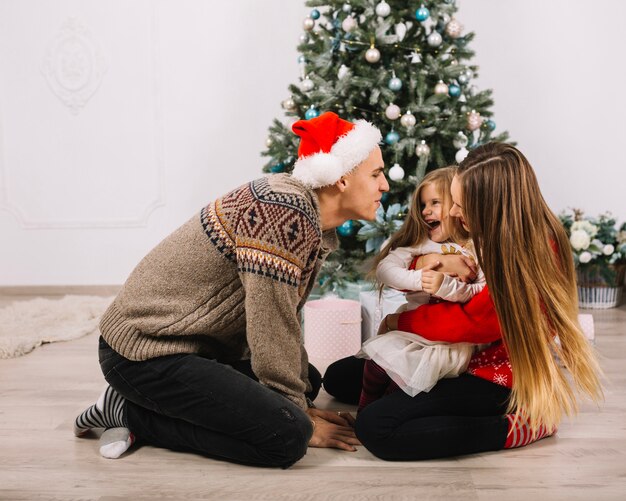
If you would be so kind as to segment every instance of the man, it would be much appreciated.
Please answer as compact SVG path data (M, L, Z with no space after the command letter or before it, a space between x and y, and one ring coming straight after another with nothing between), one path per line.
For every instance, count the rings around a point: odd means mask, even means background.
M299 314L312 288L325 257L338 246L335 228L350 219L374 219L382 194L389 189L383 170L379 130L366 121L350 123L329 112L311 120L295 122L292 129L301 139L293 174L277 174L250 182L217 199L164 240L139 263L102 319L99 357L104 376L110 385L96 403L76 418L74 430L77 437L96 427L105 428L101 452L106 457L119 457L137 438L154 446L190 451L245 464L289 467L304 455L308 445L353 450L358 441L353 433L353 417L313 408L311 401L320 389L320 375L309 363L302 343Z

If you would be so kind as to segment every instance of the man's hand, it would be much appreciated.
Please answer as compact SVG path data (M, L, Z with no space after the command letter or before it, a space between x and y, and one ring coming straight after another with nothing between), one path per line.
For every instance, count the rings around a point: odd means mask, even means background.
M444 279L445 274L439 271L435 271L434 268L438 267L440 263L432 263L422 268L422 288L424 292L431 294L435 294L439 289Z
M355 419L350 413L345 411L341 412L311 408L306 411L309 416L315 423L312 437L309 443L310 447L331 448L336 448L348 451L356 451L355 445L361 445L354 432L354 427Z

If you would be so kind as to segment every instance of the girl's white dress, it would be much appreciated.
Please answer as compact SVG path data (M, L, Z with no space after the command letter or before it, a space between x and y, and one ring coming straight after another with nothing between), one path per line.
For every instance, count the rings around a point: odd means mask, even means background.
M469 343L446 343L430 341L416 334L399 331L392 331L385 334L368 339L356 356L360 358L370 358L383 368L393 381L407 394L414 396L421 392L428 392L443 377L455 377L466 371L467 367L477 345ZM422 244L414 247L402 247L392 250L379 264L376 271L377 280L389 287L400 290L406 293L407 304L399 308L398 312L414 309L430 302L431 296L422 290L422 270L408 270L410 264L415 256L435 253L446 254L461 254L476 260L470 245L463 246L453 243L438 243L428 240ZM433 296L442 300L457 302L466 302L483 289L486 283L484 275L479 268L475 282L465 283L458 279L446 275L439 290Z

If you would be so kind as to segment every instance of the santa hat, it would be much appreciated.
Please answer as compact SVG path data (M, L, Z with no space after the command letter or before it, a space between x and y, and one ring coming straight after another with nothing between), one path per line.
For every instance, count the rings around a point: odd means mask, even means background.
M293 124L292 129L301 139L298 151L298 159L295 163L292 176L311 188L317 188L334 184L343 176L351 171L368 157L372 150L381 142L382 138L380 131L370 123L364 120L358 120L354 123L342 119L332 112L326 112L317 117L309 120L300 120Z

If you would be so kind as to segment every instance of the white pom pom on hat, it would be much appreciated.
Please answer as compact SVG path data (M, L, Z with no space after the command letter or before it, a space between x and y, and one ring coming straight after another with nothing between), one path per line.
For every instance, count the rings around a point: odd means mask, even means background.
M372 124L364 120L358 120L353 123L342 119L336 114L332 112L326 112L317 117L309 120L301 120L293 124L292 129L301 139L298 151L298 157L291 176L311 188L317 188L331 185L350 172L368 157L371 152L382 140L382 136L379 130Z

